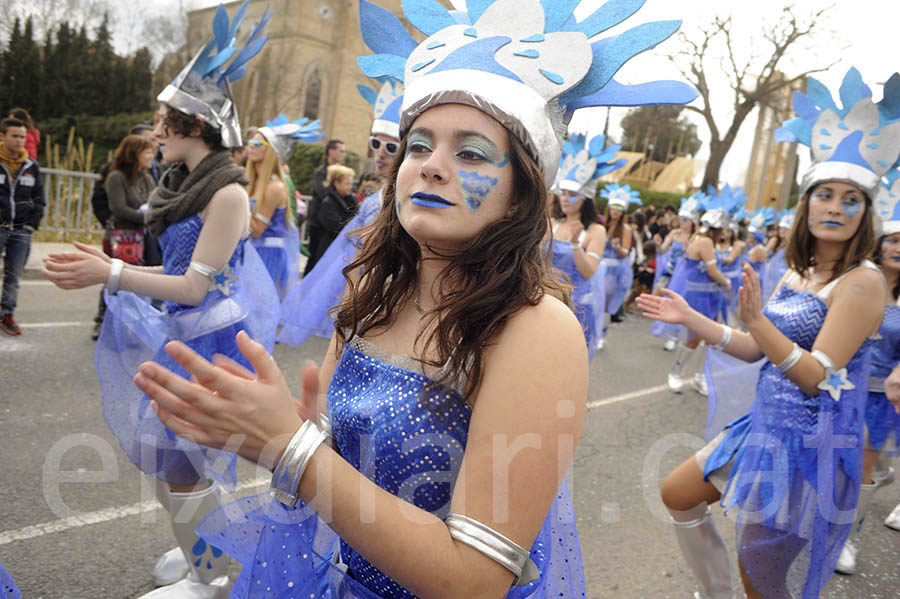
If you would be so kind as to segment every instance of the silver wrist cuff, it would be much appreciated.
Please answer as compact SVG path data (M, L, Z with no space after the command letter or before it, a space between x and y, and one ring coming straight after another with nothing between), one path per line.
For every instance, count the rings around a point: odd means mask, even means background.
M775 366L780 372L785 373L795 366L799 362L803 355L801 350L797 343L793 343L793 348L786 358L780 363Z
M332 426L330 418L327 414L320 412L318 418L318 427L322 430L326 437L326 443L333 447L333 433Z
M271 224L271 219L259 213L255 213L253 217L267 226Z
M573 250L578 249L582 247L580 243L576 241L575 242L571 242L570 240L570 246Z
M720 351L724 351L730 342L732 338L733 333L733 329L726 325L722 325L723 330L723 334L722 338L719 343L712 347Z
M120 259L112 259L109 275L105 287L110 294L115 295L119 288L121 274L124 268L124 262Z
M219 271L214 268L199 262L191 261L189 267L190 269L195 271L208 278L212 279L214 275Z
M471 518L461 514L450 513L445 519L445 523L453 539L469 546L503 566L516 576L513 586L523 586L539 578L539 573L527 550L493 529Z
M288 507L295 507L299 499L298 488L301 479L308 465L319 446L325 439L326 435L317 425L314 421L306 420L293 436L274 470L271 481L270 489L275 499Z

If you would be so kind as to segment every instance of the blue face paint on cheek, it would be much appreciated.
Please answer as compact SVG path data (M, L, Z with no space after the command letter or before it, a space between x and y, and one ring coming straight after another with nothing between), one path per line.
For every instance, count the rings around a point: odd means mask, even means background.
M480 175L476 172L459 171L458 176L460 180L463 194L466 199L467 204L472 211L477 211L498 184L499 179L487 176Z
M492 166L496 167L497 168L503 168L509 164L509 155L508 153L504 153L504 159L500 162L491 162Z
M862 202L842 202L842 207L844 211L851 219L858 213L862 206Z

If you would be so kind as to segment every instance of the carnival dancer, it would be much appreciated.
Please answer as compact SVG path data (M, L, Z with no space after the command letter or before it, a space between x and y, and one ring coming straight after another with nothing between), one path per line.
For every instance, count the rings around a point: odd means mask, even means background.
M728 226L722 233L717 245L716 254L720 271L730 282L730 289L722 306L721 319L725 324L734 324L737 318L738 290L741 285L742 267L744 261L747 244L740 238L740 220L746 217L746 212L742 207L739 212L730 219ZM741 205L746 203L747 198L740 187L733 189L727 184L721 193L736 195Z
M251 240L274 282L280 299L284 298L299 281L300 236L289 208L289 191L283 173L283 165L287 163L294 148L300 142L311 143L321 139L323 135L318 121L311 122L305 118L291 122L282 114L256 131L248 143L248 158L246 168L251 209Z
M195 528L207 513L220 505L218 484L234 485L236 456L228 451L209 449L171 434L154 415L149 399L131 382L141 363L152 358L182 376L188 374L162 350L166 342L177 339L208 359L217 354L251 367L238 350L234 340L238 332L247 331L267 348L273 347L278 310L277 293L261 260L250 242L250 213L244 171L234 165L229 149L242 146L241 131L230 88L267 39L261 33L271 14L267 11L250 33L245 46L237 52L234 45L249 2L242 3L230 24L225 8L220 5L214 19L214 37L159 96L158 123L154 132L162 146L162 156L170 165L150 199L148 229L159 238L163 252L163 267L134 267L77 243L78 253L52 254L44 263L43 273L60 287L68 290L105 282L108 309L96 350L95 362L101 386L105 420L134 464L147 474L157 478L157 496L170 515L178 546L160 559L153 571L154 581L162 587L144 597L199 599L226 596L230 583L227 573L230 558L195 535ZM154 309L144 297L166 300L164 312Z
M894 480L894 468L889 468L879 474L874 471L880 455L891 439L895 447L900 439L900 415L897 408L889 401L885 393L885 380L900 363L900 273L900 185L900 171L894 171L890 173L893 188L882 186L876 198L877 213L881 218L882 224L875 259L886 281L885 313L873 346L865 416L866 438L860 493L856 513L856 522L842 550L835 569L841 574L853 574L857 570L860 545L859 534L876 490Z
M632 190L630 186L614 183L606 186L600 193L607 201L604 217L604 224L607 234L606 246L603 252L603 260L606 265L606 305L603 325L597 349L605 348L609 318L620 310L632 286L633 281L632 256L633 240L632 227L625 222L625 213L632 204L640 206L642 203L637 190Z
M384 188L384 206L351 269L357 278L337 312L334 340L319 377L327 396L334 450L321 444L327 433L316 424L316 368L305 369L301 417L279 371L263 349L242 336L238 340L260 373L256 380L243 378L235 367L213 367L178 343L169 350L207 385L207 390L173 376L156 364L147 364L136 382L157 399L160 416L177 432L218 447L223 442L217 431L247 435L241 454L274 470L275 501L268 494L239 503L243 517L229 522L227 508L207 520L201 529L207 540L243 556L245 562L234 596L378 598L491 597L584 597L582 563L569 496L561 474L571 460L585 406L588 361L583 334L570 308L553 297L557 288L544 248L549 231L545 197L561 160L560 124L569 109L629 97L646 102L689 101L694 91L674 83L624 87L603 77L606 45L588 41L623 18L602 10L578 23L568 10L545 10L540 0L497 0L472 6L471 12L451 14L434 3L404 3L406 16L426 37L417 45L394 14L364 1L359 4L364 40L379 53L361 61L369 76L406 74L400 155ZM514 439L525 433L542 440L539 448L518 454L498 481L493 441L501 435ZM655 46L678 27L657 22L627 36L628 53ZM255 406L238 419L229 416L237 405ZM326 510L328 525L313 510Z
M600 177L625 165L628 160L622 159L612 162L621 146L613 145L604 149L605 137L599 134L588 142L584 134L575 134L566 142L556 184L559 190L554 196L552 208L553 266L566 275L568 283L573 286L572 299L576 315L584 331L590 360L600 345L606 299L605 282L607 266L601 255L606 246L606 230L599 220L593 197Z
M361 204L357 213L345 226L310 272L304 276L299 285L282 302L281 310L282 328L278 336L278 342L294 346L300 345L312 336L330 339L334 333L334 323L331 312L343 296L346 288L346 282L342 271L355 257L362 244L360 236L362 228L372 223L383 206L382 187ZM388 80L383 83L379 92L367 86L358 85L361 95L374 106L374 118L369 139L369 147L374 152L380 181L386 181L399 147L400 108L403 100L403 84Z
M661 246L661 254L656 263L663 266L656 269L654 284L654 292L658 293L660 289L668 287L672 276L683 257L686 246L695 232L699 223L702 202L706 195L699 191L686 198L682 199L677 217L679 226L668 233ZM674 351L679 340L677 336L667 338L662 348L666 351Z
M775 209L770 206L757 209L751 216L748 231L752 237L753 243L747 253L747 261L753 268L760 280L764 280L764 270L770 254L766 246L766 234L769 228L775 224L777 217Z
M763 280L761 278L762 299L764 303L771 297L788 268L786 258L787 245L790 238L795 219L795 209L782 211L775 234L769 240L767 245L770 257L767 261Z
M728 226L732 215L740 209L741 198L731 193L714 193L714 195L705 195L702 207L705 211L701 219L701 230L688 242L684 257L666 289L682 294L692 309L713 320L718 317L726 300L726 295L731 283L720 271L715 253L715 247L722 233ZM667 378L668 387L675 393L681 393L684 385L683 378L684 372L695 350L701 344L701 339L679 323L668 323L661 321L651 326L651 333L662 338L681 338L675 354L675 362ZM701 371L692 376L691 383L701 394L706 395L706 377Z
M784 597L810 599L819 597L833 572L840 550L852 527L862 477L863 423L871 349L869 337L877 332L884 312L885 281L868 259L875 247L872 199L885 172L895 164L900 153L900 123L888 117L898 99L892 92L900 82L896 74L885 88L885 99L877 106L857 71L850 69L840 90L846 105L839 109L819 81L809 81L810 97L795 93L795 107L800 117L786 122L775 134L780 141L798 141L811 147L813 166L803 175L796 221L788 245L789 270L764 309L759 282L751 266L745 265L739 314L749 333L738 332L701 316L674 293L666 292L666 297L642 296L639 301L649 317L685 324L708 343L748 363L766 356L750 412L734 421L711 442L667 477L660 493L673 518L680 547L701 588L700 597L735 597L727 552L706 505L721 499L723 506L736 508L737 550L747 597Z

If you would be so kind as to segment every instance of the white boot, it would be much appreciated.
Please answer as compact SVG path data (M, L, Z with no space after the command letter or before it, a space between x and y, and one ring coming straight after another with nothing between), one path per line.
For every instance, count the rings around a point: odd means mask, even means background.
M151 573L152 578L155 586L159 587L172 584L186 577L189 570L188 562L180 547L176 546L162 555L156 563ZM158 500L166 511L169 512L169 495L170 489L167 483L154 478L156 494Z
M705 372L701 371L696 373L692 379L692 385L696 391L704 397L708 396L708 392L707 383Z
M678 514L684 521L673 520L676 536L684 558L700 587L700 591L694 594L695 599L735 599L732 573L728 550L717 528L707 504L703 502L691 510Z
M900 531L900 505L899 503L884 521L885 525L892 529Z
M663 346L663 350L666 351L675 351L677 343L675 339L670 339L666 340Z
M895 480L895 470L892 466L888 465L888 460L881 452L876 462L872 476L873 481L877 489L892 484Z
M679 342L675 356L675 362L668 376L667 382L671 391L675 393L681 393L683 388L683 374L688 361L692 355L694 350Z
M835 567L835 571L842 574L851 574L855 573L858 567L858 558L859 548L854 540L857 536L863 524L873 497L875 492L878 488L876 484L863 484L860 489L860 493L856 513L856 519L849 537L842 550L837 563Z
M231 560L223 551L210 545L196 535L195 530L205 516L220 506L221 502L216 485L214 484L205 489L186 493L168 492L168 509L173 521L173 531L179 546L184 556L189 556L189 571L186 577L173 584L159 588L145 595L140 599L227 599L232 584L227 574Z

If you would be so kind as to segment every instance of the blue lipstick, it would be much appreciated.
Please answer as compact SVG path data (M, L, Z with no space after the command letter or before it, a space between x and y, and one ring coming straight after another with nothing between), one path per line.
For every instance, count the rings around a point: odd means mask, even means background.
M421 207L442 209L451 207L454 205L441 197L436 195L418 192L411 196L411 203Z
M835 228L842 227L843 225L844 224L836 221L824 221L823 220L822 225L829 228Z

